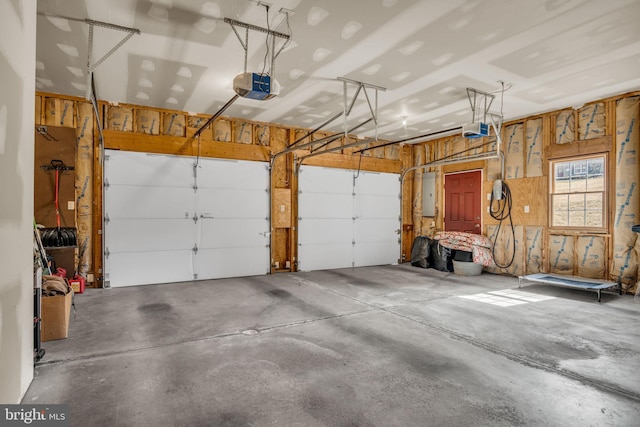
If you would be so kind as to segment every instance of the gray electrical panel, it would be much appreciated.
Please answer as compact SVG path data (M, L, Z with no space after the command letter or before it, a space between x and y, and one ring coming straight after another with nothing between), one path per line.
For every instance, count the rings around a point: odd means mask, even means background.
M423 194L422 203L422 212L423 216L430 217L435 217L436 195L436 172L425 172L423 175L422 196Z

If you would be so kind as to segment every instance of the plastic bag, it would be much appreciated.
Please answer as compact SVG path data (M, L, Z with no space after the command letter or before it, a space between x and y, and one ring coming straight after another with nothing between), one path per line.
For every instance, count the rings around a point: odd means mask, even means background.
M439 244L438 240L433 240L431 244L431 259L430 266L440 271L453 272L453 264L452 259L453 251Z
M411 256L411 264L414 266L424 268L429 268L429 263L428 259L430 255L431 239L425 236L417 236L413 242Z

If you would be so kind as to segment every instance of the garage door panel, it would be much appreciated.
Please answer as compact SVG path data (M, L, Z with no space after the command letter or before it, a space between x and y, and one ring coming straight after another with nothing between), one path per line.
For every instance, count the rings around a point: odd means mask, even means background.
M309 271L326 269L343 268L352 267L353 253L353 247L351 243L346 244L332 243L320 244L307 245L301 244L299 248L300 259L298 267L300 271Z
M155 283L166 283L188 281L193 280L193 266L192 257L193 251L167 251L122 253L110 254L105 261L105 271L110 271L105 279L111 287L116 287L140 285Z
M354 172L349 170L341 170L309 166L303 166L299 178L299 224L299 268L307 270L348 267L355 265L376 265L396 263L400 249L396 231L400 226L399 175L393 174L366 172L357 173L354 186Z
M351 243L353 240L353 221L350 219L347 221L340 219L304 219L299 221L299 242L304 245L308 244L323 243Z
M396 222L399 221L400 210L399 206L400 202L397 195L359 195L356 199L356 214L358 217L371 218L395 218Z
M372 219L368 220L358 219L355 224L354 229L354 239L357 243L364 242L386 242L397 243L398 235L396 231L399 227L398 220L380 219Z
M386 242L367 242L366 244L356 243L354 250L354 266L356 267L393 264L397 263L399 251L399 246L390 245Z
M264 190L238 189L227 189L199 188L198 193L198 205L197 210L199 215L216 218L259 218L262 214L264 219L268 210L268 193Z
M308 166L303 166L300 171L298 179L300 189L304 188L304 192L309 193L352 194L353 172L348 170Z
M205 249L199 250L196 256L196 271L198 275L198 280L232 277L263 275L269 273L269 262L268 258L264 256L264 250L261 246L252 248L231 248Z
M336 218L351 219L353 216L353 197L351 193L347 194L337 194L305 193L299 195L299 216L303 218Z
M198 163L198 183L199 188L251 189L257 189L266 190L268 187L268 178L269 176L268 167L265 163L261 162L242 161L218 159L200 159Z
M105 242L109 256L105 260L105 275L112 278L112 286L122 286L192 280L199 267L208 273L198 278L229 277L248 274L266 274L269 268L269 256L268 237L264 234L269 230L268 215L269 197L267 164L263 162L233 161L214 159L200 159L197 170L197 190L194 174L195 158L155 155L107 150L109 159L105 164L105 180L109 182L105 195L105 212L109 220L105 227ZM216 259L197 257L208 249ZM192 219L195 214L199 217L197 223Z
M105 243L111 253L122 252L160 251L171 250L189 250L193 248L196 234L194 221L190 219L117 219L109 221L105 229Z
M193 217L195 210L195 193L193 189L172 187L167 188L157 187L145 187L120 185L108 187L105 197L109 207L108 212L110 219L121 218L171 218L175 219L189 217Z
M267 247L268 239L265 235L269 228L268 220L264 219L230 219L212 220L206 219L201 221L200 243L197 245L201 248L220 248ZM263 256L266 260L268 255Z
M175 187L192 188L194 184L193 167L194 159L189 157L181 157L164 155L122 151L118 152L110 151L105 166L107 173L109 185L122 185L168 187Z
M361 195L374 194L398 194L399 190L399 174L364 172L361 172L356 181L355 192Z

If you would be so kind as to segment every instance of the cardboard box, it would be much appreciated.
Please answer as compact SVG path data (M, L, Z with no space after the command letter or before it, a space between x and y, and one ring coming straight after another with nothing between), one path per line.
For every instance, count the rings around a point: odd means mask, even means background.
M67 338L73 294L73 290L64 296L42 296L41 316L42 320L41 333L41 341L48 341Z

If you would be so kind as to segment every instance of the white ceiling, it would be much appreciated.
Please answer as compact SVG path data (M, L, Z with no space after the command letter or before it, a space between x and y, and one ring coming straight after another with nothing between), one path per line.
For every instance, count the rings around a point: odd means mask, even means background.
M293 41L276 60L275 75L282 87L279 97L266 101L239 99L224 115L261 121L313 128L343 109L343 84L335 78L344 77L387 88L378 94L380 138L393 140L453 127L472 120L465 87L498 93L492 109L499 112L501 82L506 82L502 109L506 120L566 107L640 88L640 0L269 0L269 27L288 33L281 7L295 11L290 20ZM134 36L94 71L98 99L211 114L234 95L231 79L243 70L243 48L224 17L267 28L267 9L250 0L39 0L36 85L39 90L83 97L86 79L88 32L86 18L139 29L142 34ZM248 71L262 72L265 53L265 34L251 30L249 42ZM126 34L119 31L96 27L94 34L94 60L104 55ZM361 93L348 120L349 127L371 117L365 98ZM341 131L343 123L341 118L326 128ZM373 135L372 124L358 131L362 135Z

